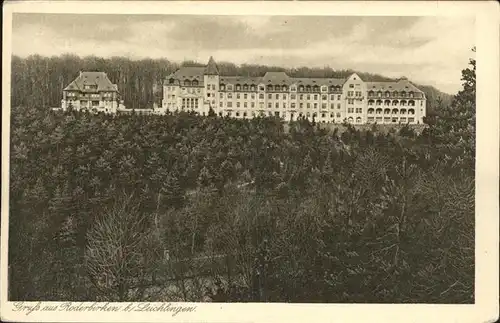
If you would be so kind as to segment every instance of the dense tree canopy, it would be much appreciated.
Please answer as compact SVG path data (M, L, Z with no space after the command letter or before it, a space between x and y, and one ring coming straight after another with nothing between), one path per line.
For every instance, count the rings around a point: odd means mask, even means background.
M48 70L34 70L27 74L14 75L13 94L22 105L12 109L10 163L9 297L13 300L182 300L316 302L427 302L470 303L474 302L474 209L475 63L472 59L470 68L463 70L464 88L421 135L408 126L392 132L356 129L350 126L344 131L328 131L304 119L285 126L276 118L237 119L199 116L186 113L163 116L89 114L84 112L61 113L39 108L42 96L54 101L42 81L37 88L24 88L28 76L35 80L45 80ZM166 60L162 71L155 72L160 79L169 68ZM141 78L127 78L135 83L139 94ZM63 77L55 83L62 85L68 80ZM177 293L159 292L163 288ZM151 71L159 67L152 62Z

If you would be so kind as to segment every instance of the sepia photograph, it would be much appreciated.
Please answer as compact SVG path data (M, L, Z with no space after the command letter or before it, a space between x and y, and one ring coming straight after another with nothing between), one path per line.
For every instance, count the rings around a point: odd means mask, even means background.
M148 13L119 12L13 12L11 16L10 88L8 121L8 157L2 152L2 161L7 163L8 179L2 170L2 192L8 192L7 207L2 199L2 235L8 299L19 312L30 302L66 302L65 308L91 301L95 309L116 302L136 303L135 311L147 311L153 304L140 302L191 303L424 304L476 304L477 180L478 173L476 103L477 19L475 15L359 15L291 14L171 13L167 10Z

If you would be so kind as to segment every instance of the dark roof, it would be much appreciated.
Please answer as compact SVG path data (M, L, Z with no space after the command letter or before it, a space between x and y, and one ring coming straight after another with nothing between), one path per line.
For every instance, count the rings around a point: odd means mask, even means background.
M320 86L324 85L331 86L341 86L345 83L345 79L329 78L294 78L294 83L295 81L298 86L302 85L306 86L308 85L312 86L316 85Z
M104 72L80 72L80 75L63 90L68 91L75 90L85 92L92 92L107 91L118 92L117 85L112 83ZM84 85L97 85L97 89L84 89Z
M342 78L297 78L291 77L284 72L266 72L264 76L260 77L232 76L220 76L219 82L222 84L259 85L257 84L272 85L290 85L295 84L298 86L337 86L341 86L345 83L346 79ZM166 77L167 84L171 78L175 80L174 84L182 85L186 79L190 81L197 80L199 86L204 86L204 75L220 75L214 59L211 56L206 67L182 67L175 72ZM408 92L413 91L418 95L424 96L423 92L421 91L405 78L403 78L396 82L365 82L368 90L380 90L401 91L405 90Z
M243 84L251 85L253 84L256 85L260 84L262 79L261 77L255 77L235 76L221 76L220 79L220 83L223 84L238 84L245 85Z
M219 75L219 72L216 64L212 56L211 56L208 63L206 68L204 72L207 75Z
M365 82L366 84L367 91L380 91L384 92L387 91L391 92L396 91L400 92L402 91L409 92L411 91L422 96L424 95L423 92L406 79L401 79L395 83L395 81L389 82Z
M292 79L284 72L266 72L266 73L262 78L262 83L267 84L271 84L288 85L290 84Z

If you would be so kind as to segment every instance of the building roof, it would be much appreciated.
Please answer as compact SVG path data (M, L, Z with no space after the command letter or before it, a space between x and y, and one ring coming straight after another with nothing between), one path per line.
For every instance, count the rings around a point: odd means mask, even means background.
M242 85L246 84L251 85L257 85L262 82L262 78L260 77L255 77L235 76L221 76L220 79L220 83L223 84L237 84L237 83Z
M209 61L205 70L205 72L204 70L205 75L219 75L219 72L216 64L212 56L209 59Z
M308 85L312 86L316 85L320 86L324 85L331 86L341 86L345 83L345 79L329 78L294 78L294 82L298 85L302 85L306 86Z
M63 91L69 91L73 90L85 92L96 92L105 91L118 92L118 87L110 81L106 73L102 72L80 72L79 76L68 85ZM84 85L97 85L97 89L85 89Z
M280 71L266 72L264 76L260 77L234 76L220 76L219 81L222 84L259 85L257 84L274 85L285 85L289 86L295 84L298 86L331 86L340 87L346 82L346 78L299 78L291 77L284 72ZM168 84L170 79L174 80L173 84L183 85L185 81L192 81L197 80L199 86L204 86L204 75L220 75L214 59L211 56L208 63L205 67L181 67L175 72L165 77ZM416 93L416 97L424 96L423 92L416 87L404 77L398 81L386 82L365 82L368 91L373 90L407 91L408 92L412 91Z

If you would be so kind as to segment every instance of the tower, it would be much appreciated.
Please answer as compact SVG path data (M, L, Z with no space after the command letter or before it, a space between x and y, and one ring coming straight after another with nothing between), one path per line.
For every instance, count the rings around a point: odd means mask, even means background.
M219 91L219 72L216 64L212 56L211 56L206 67L204 71L204 109L207 116L211 106L214 112L218 112L218 97L217 95Z

